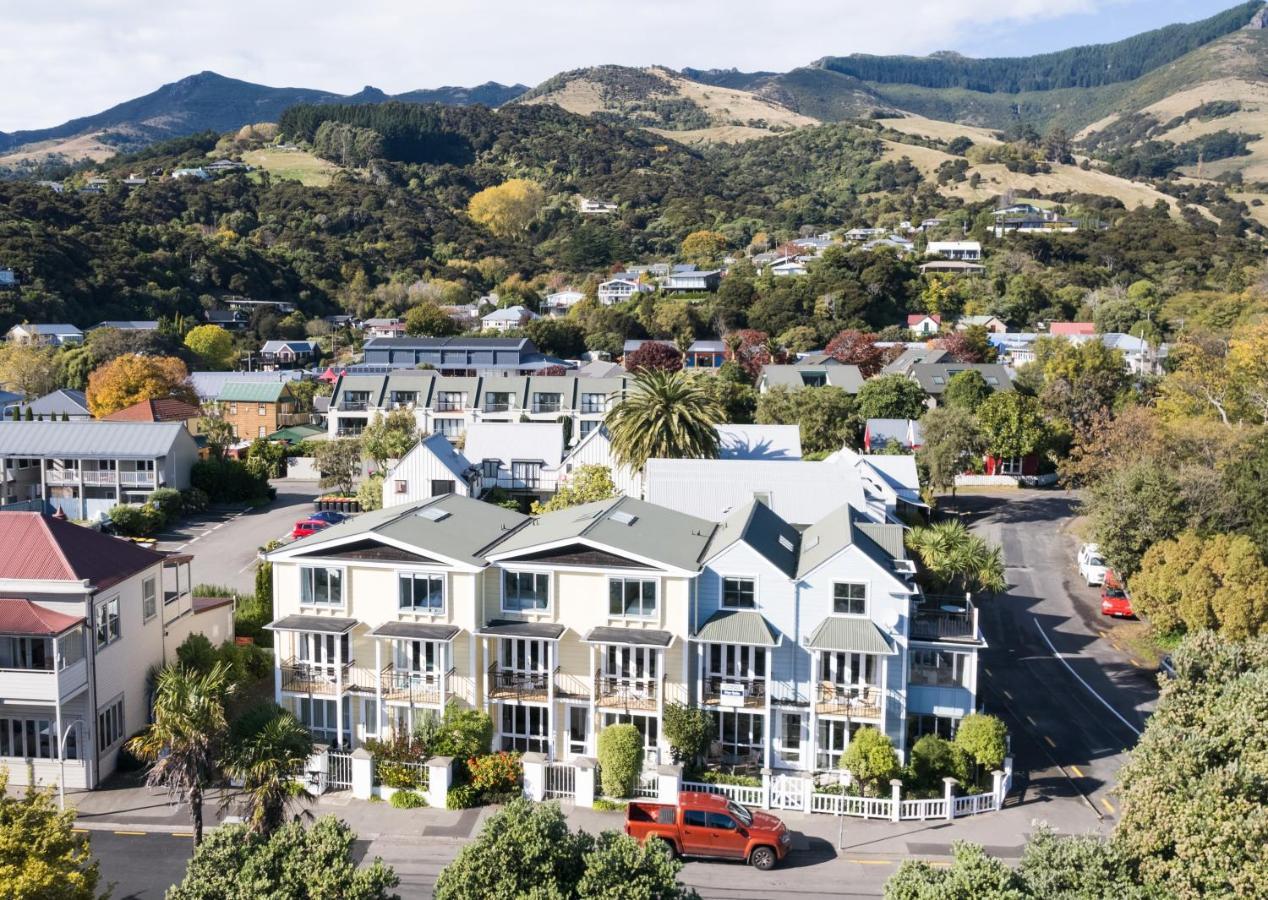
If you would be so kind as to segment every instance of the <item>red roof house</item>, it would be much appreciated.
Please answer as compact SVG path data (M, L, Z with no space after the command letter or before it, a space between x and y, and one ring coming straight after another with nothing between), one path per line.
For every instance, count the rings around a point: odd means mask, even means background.
M164 560L164 555L118 538L37 512L0 512L0 546L6 551L0 554L0 579L31 581L86 581L99 590L121 581Z
M1054 322L1049 324L1049 334L1053 336L1089 336L1095 334L1095 327L1093 322Z

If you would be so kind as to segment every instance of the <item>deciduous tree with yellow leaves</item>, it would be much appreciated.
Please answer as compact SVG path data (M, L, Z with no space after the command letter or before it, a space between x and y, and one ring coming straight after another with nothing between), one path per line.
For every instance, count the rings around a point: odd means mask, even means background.
M48 898L52 900L93 900L99 880L99 864L93 860L88 844L73 833L75 814L73 810L59 811L50 791L33 791L22 795L6 793L7 773L0 768L0 896L18 898Z
M191 329L185 337L184 345L208 366L214 369L230 369L236 358L232 336L221 326L206 324Z
M536 182L526 179L515 178L476 193L469 201L467 211L471 219L482 225L499 237L513 237L524 233L536 218L545 202L546 197L544 189Z
M727 247L727 237L719 232L707 230L700 230L688 234L682 243L681 249L683 257L688 261L699 266L710 266L716 264Z
M127 354L116 358L95 369L90 375L86 395L90 411L99 418L144 400L168 398L176 398L197 405L197 395L187 381L188 372L184 363L175 357L156 357Z

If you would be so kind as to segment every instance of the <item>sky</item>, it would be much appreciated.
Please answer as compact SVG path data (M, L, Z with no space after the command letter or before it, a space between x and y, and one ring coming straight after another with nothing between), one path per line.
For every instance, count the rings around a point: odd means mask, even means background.
M256 83L352 93L369 84L391 93L447 85L473 85L489 81L534 85L561 71L605 63L631 65L785 71L825 56L858 52L920 54L950 49L974 56L1016 56L1117 39L1177 21L1194 21L1234 5L1237 0L912 0L893 4L849 0L802 6L761 0L361 0L217 0L213 3L175 3L168 0L9 0L4 5L4 40L0 42L0 131L49 127L78 116L89 115L205 69Z

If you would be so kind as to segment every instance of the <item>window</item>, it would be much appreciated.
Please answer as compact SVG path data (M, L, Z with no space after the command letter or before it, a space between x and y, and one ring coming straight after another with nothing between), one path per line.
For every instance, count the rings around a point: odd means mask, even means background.
M95 613L96 641L99 649L104 647L118 640L121 636L121 630L118 598L114 597L97 605Z
M522 611L545 610L549 607L548 575L544 573L504 571L502 609L509 611Z
M330 743L339 743L337 728L337 715L336 701L302 698L299 704L299 719L308 729L314 738ZM343 697L343 721L345 738L349 736L351 725L351 714L350 698Z
M454 493L455 483L454 479L433 479L431 482L431 496L441 496Z
M765 715L761 713L752 713L728 711L712 712L717 740L721 743L724 756L735 758L749 758L764 756L765 744L764 735Z
M501 749L525 752L547 752L548 710L543 707L531 707L519 705L503 705L501 720Z
M512 461L511 466L512 481L513 485L519 487L535 488L539 486L541 472L544 466L541 461Z
M437 411L457 411L463 409L466 404L466 393L454 391L443 391L438 393L437 398L436 407Z
M746 608L750 609L755 607L755 579L724 577L723 582L723 592L722 605L727 608Z
M342 589L342 570L333 568L305 567L300 569L301 591L301 604L343 606Z
M152 577L142 581L142 599L143 621L147 621L155 616L157 608L157 596L156 579Z
M568 706L568 745L569 753L575 756L585 755L587 751L589 711L586 706Z
M855 653L843 651L824 651L820 658L820 681L840 686L877 686L876 671L876 656L872 654Z
M267 436L268 430L266 426L262 425L258 427L258 437L263 438Z
M839 768L840 758L853 735L862 725L856 722L849 723L839 719L820 719L818 725L817 765L821 770L830 770Z
M907 718L907 750L920 738L927 734L933 734L946 740L953 740L961 720L960 717L951 717L926 714L909 714Z
M969 655L941 650L912 649L910 656L910 669L909 680L911 684L942 686L967 686L969 670Z
M1008 475L1019 475L1023 474L1023 457L1009 457L999 459L996 470L997 474Z
M443 575L414 573L399 575L399 605L401 610L435 613L441 613L444 609L444 579Z
M855 615L867 615L867 585L863 583L834 583L834 612L838 614Z
M433 433L441 434L448 438L453 438L461 435L464 431L464 420L460 418L438 418L433 420Z
M592 420L581 420L580 423L579 434L580 438L584 438L602 423Z
M393 664L397 670L417 674L434 674L440 671L438 643L433 641L405 640L407 641L393 641Z
M238 414L238 404L235 402L231 402L229 405L229 411L232 416Z
M653 763L659 758L658 741L658 719L655 714L611 713L603 713L602 718L603 728L615 724L633 724L639 732L643 742L645 761Z
M729 815L723 813L709 812L707 814L708 827L719 830L730 831L735 830L737 826L735 820Z
M508 392L485 392L484 412L505 412L510 410L512 406L512 394Z
M10 757L34 759L57 759L58 737L55 733L55 720L0 717L0 757ZM65 743L66 759L78 759L78 729L70 726Z
M105 751L124 738L124 706L123 697L118 697L98 713L98 744L100 749Z
M532 411L535 413L555 413L559 412L561 404L561 395L558 393L541 393L535 392L532 396Z
M396 408L415 405L417 401L417 392L412 392L394 391L391 395L391 403Z
M486 479L497 479L501 468L501 460L497 459L485 459L481 461L481 476Z
M257 415L261 417L267 415L267 408L265 404L261 403L257 405Z
M653 580L622 578L612 578L609 582L610 605L609 614L613 616L652 616L656 615L657 595L657 582Z
M703 810L688 809L684 811L684 825L688 827L698 827L703 828L708 827L708 813Z
M58 638L59 668L64 669L82 660L85 654L84 641L84 633L79 627Z
M827 375L825 372L813 371L802 371L800 375L803 386L812 387L819 387L826 386L827 382Z
M747 645L709 643L708 675L711 681L750 681L765 677L766 648Z
M584 393L581 397L581 405L580 412L584 414L597 414L606 412L607 408L607 400L606 395L599 393Z
M53 667L52 641L48 638L9 636L0 636L0 669L11 669L45 671L52 671Z
M603 674L608 678L622 681L631 680L638 682L654 682L657 677L658 650L650 647L635 647L624 645L607 645L603 658Z

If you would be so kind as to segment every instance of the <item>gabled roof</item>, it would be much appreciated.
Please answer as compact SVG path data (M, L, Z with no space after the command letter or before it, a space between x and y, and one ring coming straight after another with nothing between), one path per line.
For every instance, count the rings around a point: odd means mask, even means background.
M304 340L270 340L265 342L261 349L261 353L277 353L286 349L298 354L315 352L318 346L316 342Z
M29 333L45 335L82 335L82 331L74 325L63 323L20 323L12 327L19 327Z
M0 422L0 456L22 456L35 457L151 459L167 455L182 437L192 441L184 427L177 422L87 421L53 422Z
M619 554L683 570L698 571L701 554L707 545L715 524L711 522L628 497L618 497L564 509L538 517L497 544L489 553L491 558L500 559L522 555L544 547L584 542L600 546Z
M948 357L947 350L939 348L931 348L923 346L909 347L882 369L882 374L908 373L914 365L921 363L936 363Z
M1049 334L1055 336L1090 335L1095 333L1095 326L1093 322L1054 322L1049 324Z
M35 604L27 599L0 599L0 634L9 635L40 636L53 636L58 635L85 621L84 616L71 616L51 610Z
M138 572L162 562L164 555L91 529L34 512L0 512L0 546L6 551L0 554L0 579L32 581L88 581L99 590L123 580Z
M443 434L436 432L421 440L407 452L406 457L416 454L430 454L440 462L459 481L464 481L471 464L467 457L452 444ZM402 458L398 466L403 465L406 458ZM392 477L390 472L387 477Z
M797 572L797 577L802 578L850 546L856 546L887 572L893 573L893 560L898 557L882 548L861 526L865 523L872 524L860 510L843 505L813 524L802 533ZM901 525L885 526L894 529L901 535Z
M202 416L201 408L176 398L162 398L141 401L104 417L104 421L119 422L181 422Z
M557 422L531 423L497 423L481 422L468 425L462 455L477 466L482 460L493 459L508 463L513 460L530 462L540 461L549 467L556 466L564 456L563 426Z
M857 365L836 363L817 365L798 363L785 365L781 364L765 365L762 370L761 380L768 387L784 386L793 389L806 386L806 381L803 375L809 375L823 381L829 386L839 387L851 394L857 394L865 381Z
M217 399L221 401L260 403L275 403L280 401L284 394L289 394L289 387L287 382L277 381L271 382L230 381L223 385Z
M153 320L108 320L97 323L93 328L110 328L127 331L150 331L157 330L159 322Z
M292 370L281 370L273 372L238 372L200 371L191 373L188 380L200 398L204 400L216 399L225 383L233 381L289 381L303 378L302 373Z
M61 415L63 412L70 416L89 416L90 412L87 406L85 392L72 389L58 389L26 404L25 408L31 409L33 415Z
M918 420L901 419L875 418L866 420L865 432L873 446L883 445L892 439L906 447L923 444L923 437Z
M714 531L703 557L705 561L713 559L736 544L742 542L750 547L790 578L796 576L800 535L794 528L759 501L751 500L731 513Z
M935 323L940 324L942 318L937 314L913 313L907 315L907 322L908 326L918 325L927 319Z
M941 394L953 376L967 370L976 370L982 375L988 386L995 390L1012 390L1012 379L1006 367L1000 364L932 363L918 363L911 367L910 374L925 392L931 394Z

